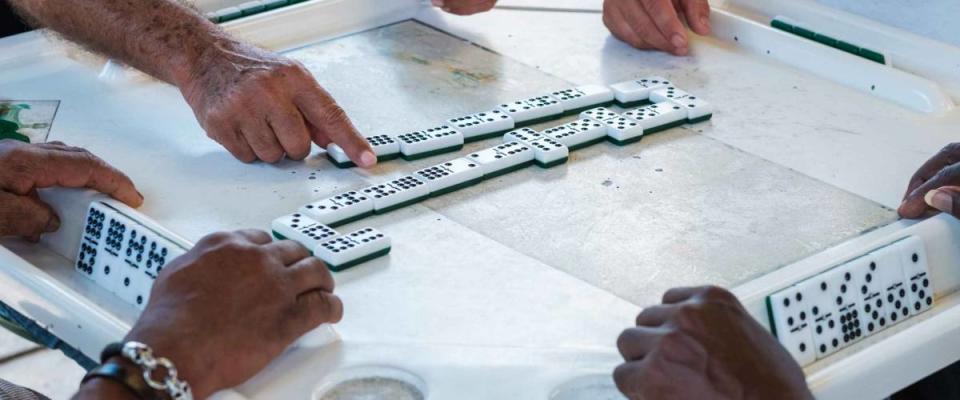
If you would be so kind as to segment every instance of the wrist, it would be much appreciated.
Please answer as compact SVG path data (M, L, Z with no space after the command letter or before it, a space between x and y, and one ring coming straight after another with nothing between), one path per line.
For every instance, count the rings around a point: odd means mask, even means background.
M152 350L154 356L158 358L167 358L177 370L178 377L189 385L195 399L203 399L217 391L220 387L215 380L216 375L211 365L203 365L204 360L197 356L196 352L184 347L184 343L189 342L201 346L196 341L186 340L181 335L171 335L168 330L152 331L135 328L124 338L124 342L133 341L145 344ZM130 360L125 360L131 364Z
M164 391L156 390L149 387L143 376L143 369L131 361L120 355L103 360L104 364L91 371L82 381L77 398L81 399L90 398L130 399L141 400L147 399L166 400L171 400L169 395ZM104 376L101 371L112 371Z

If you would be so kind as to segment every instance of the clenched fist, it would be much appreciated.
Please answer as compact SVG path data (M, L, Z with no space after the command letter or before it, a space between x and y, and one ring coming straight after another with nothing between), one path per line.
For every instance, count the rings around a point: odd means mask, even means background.
M802 370L775 338L754 320L731 293L718 287L674 288L663 295L663 304L644 309L636 319L637 326L626 330L619 337L617 346L626 361L614 371L614 378L619 389L631 399L805 399L812 399Z

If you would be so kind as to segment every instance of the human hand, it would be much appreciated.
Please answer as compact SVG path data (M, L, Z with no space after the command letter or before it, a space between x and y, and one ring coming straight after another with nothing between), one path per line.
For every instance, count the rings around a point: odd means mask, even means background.
M685 20L694 32L701 35L708 35L711 31L709 18L710 8L707 0L605 0L603 6L603 22L615 37L639 49L656 49L666 51L675 55L686 55L689 50L689 39L680 18Z
M60 219L50 207L39 199L37 189L55 186L77 188L85 187L104 193L133 207L137 207L142 204L143 198L128 177L99 158L82 148L67 146L60 142L29 144L13 140L0 140L0 236L18 236L37 242L42 234L56 231L60 225Z
M920 167L910 180L904 199L898 210L900 216L904 218L920 218L934 209L950 214L956 217L960 217L960 142L949 144Z
M731 293L718 287L674 288L663 295L663 304L644 309L637 318L637 327L625 330L618 339L618 347L626 362L614 370L614 378L619 389L631 399L774 399L812 399L802 370L775 338L754 320Z
M447 12L458 15L470 15L491 10L495 5L498 0L432 0L433 6L440 8Z
M300 63L252 46L231 41L210 46L199 58L193 71L179 73L174 79L208 136L221 144L235 157L244 162L260 160L275 164L286 156L295 160L301 160L310 154L311 141L324 148L331 143L337 143L359 167L371 167L377 163L376 156L366 141L355 128L344 111Z
M201 239L194 248L165 267L154 284L147 307L125 340L142 342L152 347L156 355L168 358L175 364L181 377L189 383L196 398L202 399L217 391L241 384L261 370L295 340L322 323L337 322L342 318L343 307L339 298L333 294L334 280L322 261L312 256L302 245L289 240L273 242L266 232L250 230L231 233L216 233Z

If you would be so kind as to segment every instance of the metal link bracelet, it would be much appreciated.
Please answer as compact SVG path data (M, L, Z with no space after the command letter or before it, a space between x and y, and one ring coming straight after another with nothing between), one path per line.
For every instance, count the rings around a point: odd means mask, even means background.
M173 400L193 400L192 392L188 383L179 379L177 371L174 365L169 359L161 357L154 357L152 348L142 343L129 341L124 343L121 352L123 356L143 369L143 377L145 382L154 389L160 391L165 391ZM160 382L153 379L153 374L159 367L166 371L166 374Z

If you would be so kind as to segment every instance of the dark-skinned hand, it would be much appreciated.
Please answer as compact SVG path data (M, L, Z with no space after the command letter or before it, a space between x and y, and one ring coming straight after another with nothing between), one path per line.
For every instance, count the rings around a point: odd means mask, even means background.
M202 399L217 391L241 384L261 370L296 339L323 323L336 323L342 318L343 306L339 298L333 294L334 280L322 261L312 256L306 248L293 241L272 241L270 235L261 231L250 230L230 233L215 233L200 240L192 250L174 260L162 271L152 289L148 305L126 339L144 343L152 347L156 355L168 358L175 364L181 377L191 385L195 398Z
M911 178L902 203L898 210L900 217L913 219L920 218L939 211L958 217L960 217L960 143L952 143L944 148L925 163L920 168Z
M618 348L626 361L614 370L614 378L619 389L630 399L812 399L802 370L775 338L754 320L731 293L721 288L710 287L676 288L665 293L662 304L644 309L636 319L637 326L624 331L617 340Z

